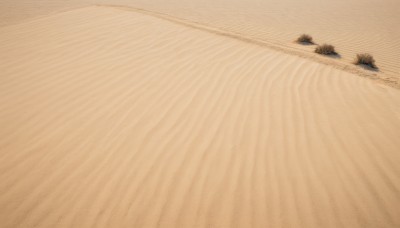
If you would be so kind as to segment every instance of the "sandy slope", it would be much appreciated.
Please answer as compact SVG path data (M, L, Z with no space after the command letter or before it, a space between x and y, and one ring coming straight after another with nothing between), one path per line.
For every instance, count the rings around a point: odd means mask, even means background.
M195 29L140 13L104 7L91 7L63 13L16 25L0 28L0 222L3 227L335 227L400 227L400 152L400 95L399 91L324 65L230 38Z
M336 46L342 58L337 62L346 63L351 63L358 52L369 52L375 57L380 68L379 77L383 79L388 83L400 86L400 4L398 0L215 0L211 1L195 0L98 0L97 3L126 5L163 13L212 26L239 33L245 36L261 39L274 44L308 52L312 52L315 46L303 47L292 43L301 33L310 33L318 43L330 43Z
M364 71L371 78L376 79L400 89L400 5L398 0L260 0L214 0L210 1L198 0L49 0L1 0L0 5L0 27L17 23L52 13L63 11L73 8L96 4L129 6L134 8L145 9L154 12L163 13L193 22L199 23L231 32L237 33L241 36L262 40L271 44L298 52L297 56L313 52L315 46L301 46L292 42L301 34L306 33L311 34L317 43L333 43L342 57L334 62L344 65L349 64L354 60L357 53L370 52L375 58L379 67L379 72Z
M49 14L70 10L76 8L88 6L95 3L95 0L0 0L0 27L20 23L30 19L48 15Z

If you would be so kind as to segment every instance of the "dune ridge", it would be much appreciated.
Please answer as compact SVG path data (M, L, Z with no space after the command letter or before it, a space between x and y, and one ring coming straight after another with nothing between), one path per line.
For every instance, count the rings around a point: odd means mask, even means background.
M400 113L400 91L328 66L252 44L202 31L148 15L109 7L88 7L0 28L0 127L0 220L3 227L285 227L399 227L400 193L399 143Z
M313 52L314 46L304 46L298 45L293 42L301 33L310 33L318 44L327 43L333 44L340 54L339 65L349 65L359 53L368 53L373 55L379 68L378 72L365 71L361 68L355 68L354 72L363 75L372 75L372 80L378 80L397 88L400 84L400 35L399 24L400 6L397 0L367 0L333 1L304 0L300 1L286 0L233 0L217 0L206 2L198 0L183 1L171 0L73 0L66 1L54 0L23 0L17 1L5 0L0 2L0 26L4 26L62 11L90 5L117 5L142 9L166 16L180 19L193 24L197 24L266 43L274 46L283 47L302 55Z
M399 89L400 85L397 81L392 78L389 78L383 73L378 74L380 70L367 70L353 64L353 62L345 62L340 60L340 58L316 55L314 52L306 51L302 49L295 48L291 45L271 42L253 37L249 37L244 34L239 33L227 30L220 29L216 27L212 27L199 23L179 18L166 14L129 6L113 5L96 5L100 7L110 7L124 10L133 11L150 15L189 27L201 30L239 40L245 42L265 47L289 54L308 59L324 64L329 65L337 69L343 70L350 73L373 80L380 83Z
M393 84L400 84L400 31L399 26L400 16L400 6L397 0L369 0L329 1L305 0L300 1L288 0L245 0L218 0L207 2L196 0L187 1L167 0L153 0L149 1L139 0L102 0L99 4L116 4L135 7L161 13L210 26L279 45L288 46L293 49L313 52L314 46L304 46L298 45L293 42L300 34L307 33L313 36L317 44L330 43L337 48L343 62L352 63L357 53L371 53L377 61L381 77Z

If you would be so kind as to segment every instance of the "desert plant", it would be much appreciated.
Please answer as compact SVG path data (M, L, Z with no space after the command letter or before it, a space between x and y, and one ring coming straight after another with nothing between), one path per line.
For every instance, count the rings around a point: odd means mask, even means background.
M354 62L354 64L359 65L365 65L375 69L377 68L374 58L373 59L372 55L365 53L361 53L363 54L357 54L356 58Z
M333 45L325 44L321 44L323 45L318 45L315 50L316 53L326 55L337 55L337 52L335 50Z
M302 34L301 36L297 38L297 42L299 43L308 44L314 44L313 40L311 36L307 34Z

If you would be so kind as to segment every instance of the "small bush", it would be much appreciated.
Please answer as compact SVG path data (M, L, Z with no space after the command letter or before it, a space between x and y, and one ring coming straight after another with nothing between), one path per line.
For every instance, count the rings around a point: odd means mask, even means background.
M337 52L335 50L333 45L325 44L321 45L320 45L316 47L315 52L319 54L328 55L337 55Z
M298 43L309 44L314 44L314 43L311 36L307 34L303 34L299 37L298 37L297 41Z
M372 55L365 53L361 53L363 54L357 54L357 56L354 62L354 64L359 65L365 65L375 69L377 68L374 58L373 59Z

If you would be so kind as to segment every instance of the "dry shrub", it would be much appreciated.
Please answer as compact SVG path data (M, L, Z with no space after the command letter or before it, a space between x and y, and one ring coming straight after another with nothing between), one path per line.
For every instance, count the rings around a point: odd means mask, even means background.
M365 65L375 69L377 68L374 58L373 59L372 55L365 53L361 53L363 54L357 54L356 58L354 62L354 64L359 65Z
M321 45L320 45L316 47L315 52L319 54L328 55L337 55L337 52L335 50L333 45L325 44Z
M313 40L311 36L307 34L303 34L299 37L298 37L297 41L298 43L309 44L314 44Z

